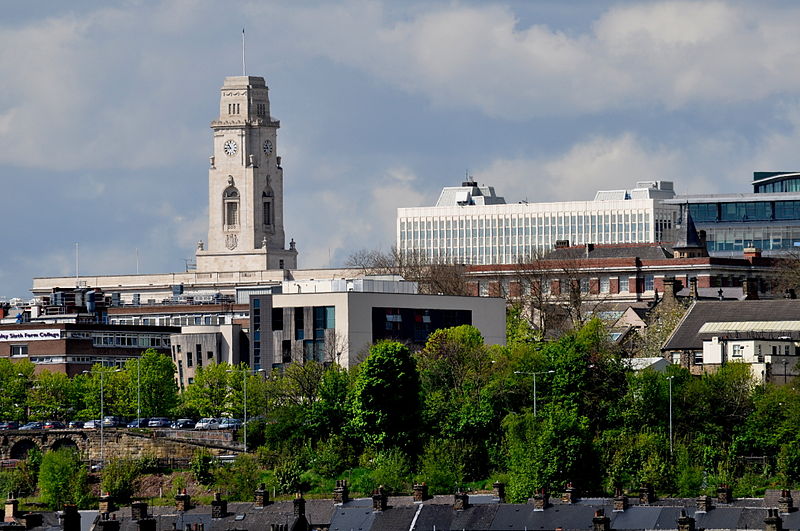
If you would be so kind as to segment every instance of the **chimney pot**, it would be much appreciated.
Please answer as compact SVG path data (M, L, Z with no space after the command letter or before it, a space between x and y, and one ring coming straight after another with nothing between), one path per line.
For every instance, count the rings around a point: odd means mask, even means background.
M788 514L794 511L793 502L791 491L787 489L783 489L781 492L781 496L779 499L778 504L779 512L782 514Z
M570 481L566 486L562 495L562 503L571 504L577 502L578 498L578 491Z
M424 483L419 484L413 484L413 496L414 502L422 502L428 499L428 486Z
M728 485L723 485L717 488L717 500L718 504L730 504L732 501L732 490Z
M381 485L374 491L372 495L373 509L374 512L380 512L386 510L388 498L383 486Z
M697 498L696 504L697 502L697 507L696 512L705 513L712 509L712 505L710 497L706 495L702 495Z
M687 516L686 512L682 509L679 517L677 521L678 527L678 531L695 531L695 518Z
M264 508L269 502L269 493L265 488L265 484L261 483L258 488L255 492L255 508Z
M301 493L297 492L295 497L293 501L294 515L296 517L305 516L305 506L306 502Z
M534 511L544 511L549 505L549 497L545 489L542 488L534 494L533 499Z
M652 485L648 484L643 484L640 486L639 497L639 501L640 505L649 505L655 501L654 491Z
M459 491L454 494L454 498L453 509L456 510L462 510L467 508L470 506L469 502L469 498L468 494L459 490Z
M347 480L337 480L336 485L333 492L334 503L339 504L347 503L349 500L349 489L348 485Z
M80 531L81 528L80 523L81 517L75 504L65 504L63 508L62 521L62 525L63 531Z
M604 515L604 509L599 509L595 511L594 516L592 520L592 531L610 531L610 518Z
M782 531L782 520L778 513L778 510L774 508L769 508L767 517L764 520L764 531Z
M212 518L218 519L223 518L228 515L227 506L227 501L221 499L221 493L218 492L214 494L214 499L211 503L212 511L211 509Z
M624 512L628 507L628 497L624 493L621 488L618 487L616 490L615 495L613 502L613 512Z
M493 494L496 499L498 499L499 503L505 503L505 483L501 482L493 482Z

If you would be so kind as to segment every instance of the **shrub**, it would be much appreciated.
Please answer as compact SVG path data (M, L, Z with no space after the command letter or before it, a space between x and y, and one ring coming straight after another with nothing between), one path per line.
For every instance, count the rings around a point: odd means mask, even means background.
M196 481L202 484L206 485L210 483L212 479L212 475L213 457L209 451L205 449L199 449L194 454L190 462L189 467Z
M74 451L67 449L47 452L43 457L40 469L38 483L41 500L51 510L61 509L65 503L73 503L84 507L88 500L88 472Z
M214 469L213 474L215 486L219 489L225 491L232 500L237 501L251 501L254 493L260 481L261 472L258 466L257 460L254 456L247 454L242 454L237 456L234 462L230 464L221 466Z
M113 499L124 503L130 501L135 491L135 480L139 477L142 472L142 461L134 459L111 459L103 469L101 475L101 491L110 494Z
M275 469L275 478L279 492L285 494L292 493L300 491L302 486L301 481L301 477L303 470L297 460L291 459L278 465Z
M454 490L464 482L464 472L459 449L454 441L442 440L434 440L426 445L420 461L418 481L428 483L430 494L451 494Z

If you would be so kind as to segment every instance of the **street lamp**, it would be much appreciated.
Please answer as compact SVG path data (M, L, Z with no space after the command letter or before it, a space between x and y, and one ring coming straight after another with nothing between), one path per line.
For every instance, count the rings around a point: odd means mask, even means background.
M100 432L101 436L100 449L100 459L101 465L104 465L104 375L105 371L101 370L99 371L100 377ZM95 372L92 370L83 370L83 374L91 374ZM119 368L112 370L112 372L120 372Z
M244 451L247 452L247 429L246 425L247 421L247 376L251 374L260 373L264 373L265 369L248 369L243 370L243 422L242 426L243 434L243 441ZM231 373L235 370L230 369L225 372Z
M673 453L673 424L672 401L672 382L674 378L674 375L667 377L669 384L669 435L670 451L670 455L674 454Z
M141 412L140 408L141 404L141 391L140 368L141 358L137 358L137 427L141 428Z
M534 407L533 412L535 418L537 415L537 399L536 376L539 375L546 374L550 374L556 372L553 370L547 370L549 371L534 372L514 371L514 374L533 375L533 403Z

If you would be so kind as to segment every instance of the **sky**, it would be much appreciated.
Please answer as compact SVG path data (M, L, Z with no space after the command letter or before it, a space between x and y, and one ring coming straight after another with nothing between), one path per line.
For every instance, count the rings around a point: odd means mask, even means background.
M220 86L227 75L242 75L241 30L246 29L246 74L264 76L270 89L271 114L282 121L276 148L284 169L286 237L297 240L300 268L338 266L357 249L388 249L394 244L396 208L433 205L442 187L458 185L467 173L510 201L590 200L598 189L630 188L639 180L672 180L679 194L750 192L753 171L800 171L800 33L796 29L800 6L795 2L620 2L545 0L486 1L384 0L303 1L125 0L114 2L54 1L4 4L0 27L0 202L4 226L0 240L0 297L30 297L31 277L75 275L75 243L79 247L79 274L135 274L183 271L199 240L206 240L208 159L212 150L210 123L218 111Z

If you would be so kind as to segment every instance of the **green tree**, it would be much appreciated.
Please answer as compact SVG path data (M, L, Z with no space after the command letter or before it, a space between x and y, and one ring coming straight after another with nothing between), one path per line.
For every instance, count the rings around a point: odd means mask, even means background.
M62 420L72 419L77 410L82 409L80 398L72 381L66 374L43 371L36 376L34 385L28 390L28 403L31 418L38 420L45 420L49 419Z
M212 471L216 488L225 492L233 501L250 501L260 481L261 473L256 457L248 454L242 454L237 456L234 462L229 464L217 467Z
M142 417L165 416L170 416L178 403L178 388L175 379L175 367L170 357L152 349L148 349L138 358L127 361L125 367L127 382L127 399L126 416L135 416L137 409L137 403L140 395Z
M361 366L355 381L350 403L351 415L349 427L353 434L367 446L386 447L398 446L406 447L411 445L416 435L419 411L419 379L408 347L397 342L385 341L372 346L368 356Z
M43 457L39 473L38 483L41 501L51 510L61 509L65 503L73 503L81 506L85 506L89 496L88 491L88 472L74 451L67 449L47 452Z
M135 491L135 481L140 475L142 471L141 461L128 458L116 458L109 461L102 470L101 477L101 491L110 494L113 499L123 503L129 502Z
M229 380L229 371L233 368L230 364L222 362L218 364L214 363L198 368L193 382L185 390L182 395L182 402L181 407L186 414L192 413L204 417L219 417L228 411L228 396L230 391Z
M506 321L506 344L510 346L533 343L541 340L541 334L534 329L529 320L525 317L523 308L521 304L517 303L509 306L507 310Z
M27 391L33 384L34 364L28 360L12 361L7 358L0 358L0 387L3 391L0 395L0 414L3 419L22 421L26 419L27 405Z
M103 415L111 415L126 416L129 407L127 389L128 385L128 378L126 374L115 367L111 367L95 364L87 374L82 375L83 379L73 383L83 396L82 402L85 409L78 413L81 418L99 418L101 413L101 393Z

